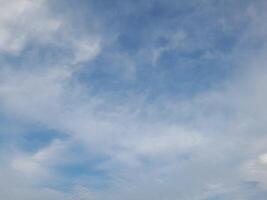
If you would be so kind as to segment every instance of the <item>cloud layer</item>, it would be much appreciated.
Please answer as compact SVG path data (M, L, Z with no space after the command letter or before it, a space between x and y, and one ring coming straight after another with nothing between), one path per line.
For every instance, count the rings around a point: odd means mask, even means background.
M266 108L266 50L265 9L267 5L262 1L160 1L115 1L111 4L107 1L78 1L74 3L70 1L53 2L48 0L14 0L10 1L0 0L3 5L0 9L0 168L0 196L5 199L39 199L100 200L127 199L131 200L154 199L210 200L247 199L265 199L267 188Z

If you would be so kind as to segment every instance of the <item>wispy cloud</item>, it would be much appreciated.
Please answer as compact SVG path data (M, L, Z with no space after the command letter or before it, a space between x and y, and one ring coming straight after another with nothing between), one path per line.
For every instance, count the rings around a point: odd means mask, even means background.
M0 197L7 199L77 199L192 199L196 200L217 199L263 199L266 193L266 111L265 107L266 55L264 19L266 4L262 2L246 2L241 6L242 2L220 1L216 3L208 1L195 2L155 1L134 2L128 1L115 1L112 5L106 1L92 2L77 1L74 6L70 3L43 1L18 0L3 1L0 11L0 120L1 124L0 143ZM22 143L35 148L22 148ZM70 11L61 11L64 6Z

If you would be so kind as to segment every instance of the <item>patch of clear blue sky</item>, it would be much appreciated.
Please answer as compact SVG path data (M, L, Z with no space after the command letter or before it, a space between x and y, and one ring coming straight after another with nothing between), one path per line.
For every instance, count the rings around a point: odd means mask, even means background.
M230 55L241 37L246 25L243 20L238 20L233 11L238 5L229 1L180 1L99 1L88 3L88 10L93 11L103 26L101 31L104 37L115 37L114 41L110 44L103 47L102 51L98 57L92 62L88 63L88 67L80 73L80 79L90 86L95 93L104 93L107 91L113 91L122 96L130 92L137 93L145 93L151 95L154 99L159 95L186 97L194 95L200 92L217 86L226 79L229 78L233 68ZM113 58L112 55L122 55L132 62L135 68L134 77L130 78L125 77L124 73L127 73L127 66L124 66L123 60ZM182 30L186 35L186 39L172 48L167 48L172 45L171 35ZM156 63L151 63L152 50L166 47L166 49L161 54ZM213 57L204 57L211 52ZM240 10L244 9L241 5Z
M68 137L65 133L61 133L57 131L49 129L37 123L28 123L16 118L17 117L7 116L4 114L0 114L0 121L2 125L0 128L0 149L5 148L9 145L15 146L17 150L24 152L30 153L34 153L43 148L50 145L53 140L56 139L64 140Z
M91 62L85 63L86 67L80 73L78 79L89 85L94 93L104 93L108 91L115 91L118 97L130 93L145 93L155 98L159 95L183 97L189 97L202 91L219 86L221 82L228 78L234 67L231 62L231 54L246 26L245 20L237 18L235 11L238 5L241 13L249 2L244 0L242 4L226 0L214 1L175 1L171 0L165 1L154 0L140 1L124 1L120 0L110 1L101 0L97 1L72 1L68 0L60 3L52 3L53 9L59 12L68 12L75 22L83 24L83 30L92 31L102 35L105 40L113 37L113 42L103 46L101 53ZM62 64L53 62L60 56L68 57L69 52L57 48L31 43L20 56L13 56L4 58L9 62L21 65L30 63ZM180 31L185 33L186 39L172 48L167 49L173 42L170 36ZM114 59L115 55L120 55L131 62L135 68L133 78L129 78L127 74L127 63L124 63L123 58ZM166 48L160 55L156 63L151 63L152 50ZM205 57L210 53L212 57Z

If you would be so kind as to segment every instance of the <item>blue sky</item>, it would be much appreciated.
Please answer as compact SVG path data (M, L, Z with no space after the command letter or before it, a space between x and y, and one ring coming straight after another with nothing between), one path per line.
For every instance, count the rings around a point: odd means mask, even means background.
M0 197L4 199L51 200L150 200L227 200L231 199L254 200L264 200L267 194L267 134L266 83L267 79L266 58L267 28L265 24L267 4L260 0L197 0L134 0L101 0L97 1L85 0L35 0L0 0Z

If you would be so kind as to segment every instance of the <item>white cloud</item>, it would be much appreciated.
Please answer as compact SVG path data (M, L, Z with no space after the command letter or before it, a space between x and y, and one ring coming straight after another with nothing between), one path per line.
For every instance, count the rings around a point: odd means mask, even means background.
M65 142L55 140L50 145L31 154L19 153L13 155L5 162L10 163L11 167L6 166L7 173L0 175L6 183L0 181L0 193L3 198L20 199L36 199L38 195L45 199L65 199L73 196L73 199L173 199L177 198L201 200L216 195L238 191L239 187L233 187L244 181L251 180L266 184L266 151L265 136L267 111L265 107L267 97L265 93L266 71L264 67L266 63L265 59L261 57L250 57L246 67L240 68L250 72L236 77L220 89L205 92L184 102L175 100L159 101L152 104L143 100L144 97L129 97L122 103L114 101L111 96L99 96L91 94L89 88L84 88L80 82L74 82L75 74L72 67L78 63L95 57L100 50L100 38L82 36L78 39L70 33L60 33L65 31L64 25L65 21L60 18L55 18L46 9L46 1L8 1L3 7L6 12L0 13L0 27L3 27L0 39L0 50L12 54L19 54L28 42L34 40L41 43L54 43L62 48L69 47L75 56L63 66L48 66L42 65L35 68L16 69L3 66L0 72L0 103L1 111L24 121L41 123L44 127L66 133L71 137ZM54 190L36 186L35 179L54 181L56 175L52 172L54 167L65 162L65 157L69 147L68 142L76 143L83 146L90 155L99 155L108 157L103 163L96 165L100 169L105 170L111 174L113 184L110 188L99 193L78 185L73 190L74 196ZM61 41L69 42L70 47L57 43L58 32L64 37ZM28 177L27 184L15 179L23 176ZM186 36L182 34L174 37L177 41L183 40ZM40 28L36 23L34 19L42 18ZM263 48L264 57L266 52ZM241 176L240 167L243 171Z
M59 19L54 18L47 13L46 9L46 5L45 1L41 0L34 1L28 0L15 0L7 1L1 0L0 28L1 26L0 50L6 52L11 53L18 54L31 39L44 40L42 41L48 40L58 29L62 23Z
M35 179L36 179L37 176L39 180L40 178L44 179L49 177L49 176L53 173L49 172L49 168L57 163L61 163L65 162L66 157L67 156L63 157L63 153L66 148L67 145L63 142L59 140L54 140L51 145L45 148L38 151L32 155L16 155L16 157L12 161L11 165L13 169L18 171L22 173L30 178Z
M76 35L72 32L76 27L68 21L66 16L53 13L50 8L49 1L47 0L38 0L34 1L30 0L13 0L9 1L1 0L0 17L0 52L17 55L29 44L36 43L40 45L49 45L66 49L69 49L73 55L73 58L63 58L72 64L76 64L94 58L100 50L100 38L92 35Z
M163 157L174 154L181 154L191 152L192 148L204 144L204 140L203 135L188 130L184 130L179 126L164 125L158 126L153 124L153 129L148 129L143 130L143 135L135 134L135 135L125 139L122 146L130 151L134 154L141 156Z

